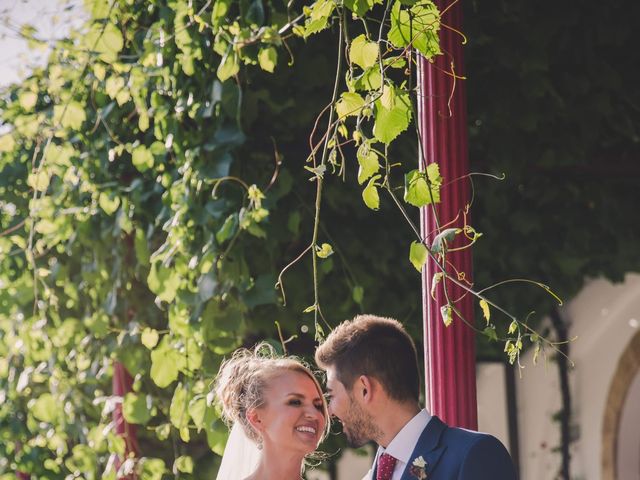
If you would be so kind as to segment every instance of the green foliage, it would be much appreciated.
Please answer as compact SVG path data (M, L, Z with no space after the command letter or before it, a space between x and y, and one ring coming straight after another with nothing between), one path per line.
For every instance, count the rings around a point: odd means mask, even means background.
M5 467L45 478L115 478L135 471L143 479L160 479L171 471L186 478L212 478L228 432L206 394L223 357L256 335L276 337L273 321L276 317L287 332L321 334L320 325L300 317L310 293L309 277L325 280L335 304L324 308L334 318L343 318L367 306L382 313L392 304L403 305L405 318L413 308L389 290L384 297L371 293L381 289L370 272L384 273L395 255L385 247L385 234L371 224L367 207L352 212L355 197L327 184L325 191L328 217L375 233L381 242L362 252L367 261L346 259L341 249L358 252L357 241L348 236L318 240L303 168L296 163L305 142L294 133L306 128L331 98L328 89L336 69L317 59L335 39L328 27L344 17L341 6L321 0L306 7L300 17L288 17L283 7L256 2L171 0L154 2L87 2L92 15L84 30L57 44L46 67L4 92L0 103L2 122L11 129L0 137L0 395L0 456L9 460ZM412 119L408 90L384 74L391 57L380 58L378 41L361 37L353 51L355 92L345 85L345 95L362 99L347 115L358 122L370 118L360 157L354 153L351 169L359 165L368 203L382 218L389 213L378 197L386 154L374 144L373 127L389 144ZM278 271L312 235L312 257L320 266L297 268L286 290L290 301L285 309L274 287ZM116 473L112 456L126 457L127 445L117 433L111 415L120 407L127 422L139 425L139 457L126 459ZM122 398L110 395L114 361L122 363L135 377L133 390ZM302 45L291 33L308 38L309 58L299 57L290 73L279 59ZM316 181L336 167L317 164L309 168ZM394 269L399 289L411 281L402 267ZM347 6L363 16L374 4L358 3ZM394 104L388 96L377 99L385 90L395 92ZM341 131L352 128L340 120Z

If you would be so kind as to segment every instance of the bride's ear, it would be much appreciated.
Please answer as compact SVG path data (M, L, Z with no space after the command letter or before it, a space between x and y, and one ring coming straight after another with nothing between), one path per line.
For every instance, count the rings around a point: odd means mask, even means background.
M246 416L247 420L254 430L261 432L264 428L264 424L261 417L260 413L258 409L252 408L247 411Z

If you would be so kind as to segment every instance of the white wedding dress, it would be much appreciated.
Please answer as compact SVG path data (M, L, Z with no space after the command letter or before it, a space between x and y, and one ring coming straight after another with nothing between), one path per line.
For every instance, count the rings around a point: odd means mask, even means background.
M230 435L225 448L220 468L217 475L216 480L243 480L253 473L257 468L260 458L260 452L255 443L248 438L240 425L237 422L232 428Z

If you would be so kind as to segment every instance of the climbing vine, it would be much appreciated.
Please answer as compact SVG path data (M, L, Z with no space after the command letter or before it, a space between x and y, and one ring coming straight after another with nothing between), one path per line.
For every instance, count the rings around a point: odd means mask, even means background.
M345 179L356 164L360 197L369 210L386 210L381 193L389 195L391 208L429 207L438 202L443 180L435 163L414 167L395 157L416 116L415 53L431 59L440 54L438 35L444 16L430 0L377 2L317 0L304 6L256 0L183 1L89 1L90 18L85 28L57 44L47 65L5 92L0 101L1 118L8 131L0 137L0 438L0 472L22 471L43 478L113 478L134 473L143 479L213 477L227 435L210 398L209 384L223 357L257 331L272 330L273 319L281 314L284 331L297 332L302 312L313 315L314 334L320 338L330 325L321 306L322 279L330 276L337 256L349 288L344 303L362 305L367 289L322 219L326 203L340 204L327 182L331 174ZM279 137L257 145L248 134L266 109L277 116L289 107L286 94L279 97L256 84L302 60L294 54L322 34L335 49L336 64L328 68L332 89L328 97L314 100L308 147L297 164L282 157ZM444 270L448 246L457 235L466 235L472 243L480 236L470 225L464 229L443 229L430 245L420 237L407 249L411 263L419 271L430 256L441 266L440 285L458 281ZM141 456L118 463L127 448L110 415L121 404L126 421L139 427ZM542 342L514 315L506 345L511 360L516 361L525 337ZM122 397L112 395L110 384L116 360L134 375L133 391ZM301 296L299 281L286 281L306 256L311 256L308 287ZM293 290L296 304L314 292L311 304L286 315L276 308ZM477 296L489 327L496 304L466 284L469 293ZM454 301L442 321L450 324L456 311ZM310 205L299 191L316 188ZM301 206L281 215L299 194ZM281 298L274 288L278 272Z

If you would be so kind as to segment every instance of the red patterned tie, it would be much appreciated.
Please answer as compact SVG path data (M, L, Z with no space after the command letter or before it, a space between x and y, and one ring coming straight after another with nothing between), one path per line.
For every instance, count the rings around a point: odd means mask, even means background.
M393 472L397 459L388 454L384 453L379 458L377 464L376 480L390 480L392 476Z

